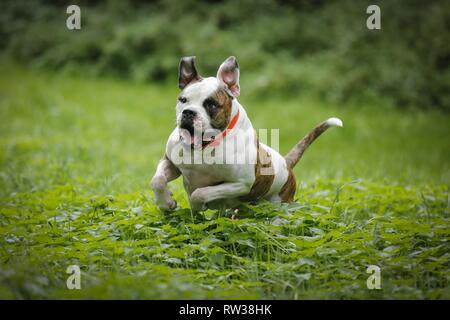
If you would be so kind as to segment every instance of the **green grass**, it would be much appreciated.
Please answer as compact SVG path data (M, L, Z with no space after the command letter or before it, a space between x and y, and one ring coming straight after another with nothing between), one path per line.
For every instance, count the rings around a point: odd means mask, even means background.
M153 205L149 182L164 148L166 139L174 126L174 103L177 93L176 86L159 84L140 85L112 79L97 80L32 71L2 62L0 71L0 298L272 298L276 299L333 298L449 298L450 174L448 160L450 155L449 114L393 109L383 105L331 106L305 95L288 99L278 96L267 98L246 95L244 81L240 101L246 108L256 128L280 128L280 149L284 153L315 124L330 116L340 116L344 121L344 128L327 131L307 152L295 170L299 183L296 203L288 205L259 204L240 208L237 221L230 219L232 212L209 211L199 215L191 215L180 180L171 185L181 209L165 216ZM66 267L76 263L82 268L82 290L66 290ZM382 273L382 290L367 290L367 265L379 265Z

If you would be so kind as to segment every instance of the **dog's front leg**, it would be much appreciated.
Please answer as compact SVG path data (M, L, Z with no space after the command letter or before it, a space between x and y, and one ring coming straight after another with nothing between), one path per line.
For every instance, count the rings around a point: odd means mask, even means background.
M191 209L194 211L200 211L206 209L206 204L209 202L220 199L229 199L234 198L245 195L249 193L251 188L248 184L240 182L236 182L232 183L223 183L218 185L205 187L196 189L190 196Z
M154 192L155 199L155 203L159 209L164 211L169 210L175 209L177 205L176 201L172 198L172 194L168 188L168 182L173 180L180 176L181 173L175 165L165 156L159 163L155 174L151 181L151 185Z

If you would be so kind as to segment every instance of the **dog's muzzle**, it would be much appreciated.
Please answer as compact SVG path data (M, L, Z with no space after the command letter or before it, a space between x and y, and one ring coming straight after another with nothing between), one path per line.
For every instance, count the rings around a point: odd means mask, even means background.
M182 129L180 133L180 139L185 143L191 146L191 148L204 146L207 142L203 142L203 134L202 130L198 128L196 129L194 125L194 121L197 116L197 112L192 110L187 109L182 112L179 128Z

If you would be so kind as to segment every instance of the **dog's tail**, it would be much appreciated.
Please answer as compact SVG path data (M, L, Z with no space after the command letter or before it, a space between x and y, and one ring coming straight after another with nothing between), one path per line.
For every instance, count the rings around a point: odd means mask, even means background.
M298 162L302 156L305 151L314 140L316 139L324 132L329 128L334 126L337 127L343 127L343 122L338 118L333 118L330 118L314 127L302 140L295 145L285 157L286 163L289 168L293 168Z

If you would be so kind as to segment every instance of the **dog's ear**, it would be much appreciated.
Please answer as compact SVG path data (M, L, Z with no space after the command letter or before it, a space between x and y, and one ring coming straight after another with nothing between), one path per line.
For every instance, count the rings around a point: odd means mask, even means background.
M184 89L189 83L197 81L201 79L201 76L198 75L195 65L194 60L195 62L195 56L190 56L192 57L185 57L181 58L179 66L179 87L180 89Z
M231 56L225 60L221 65L218 70L217 74L217 78L222 81L226 84L228 88L235 97L239 96L240 93L239 76L240 75L239 66L235 57Z

